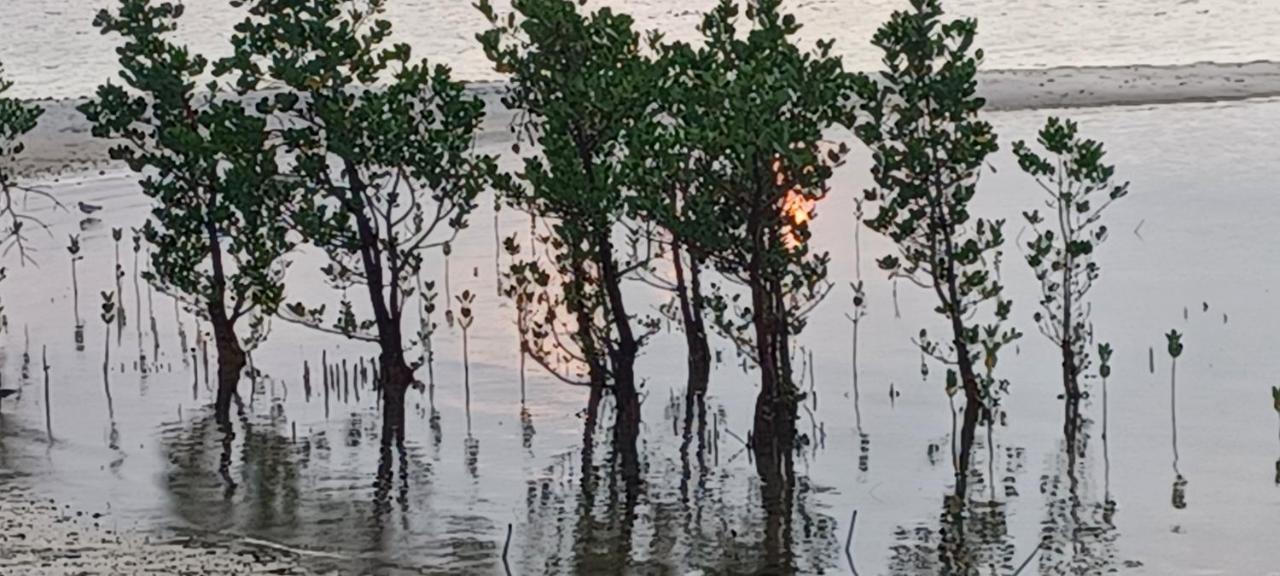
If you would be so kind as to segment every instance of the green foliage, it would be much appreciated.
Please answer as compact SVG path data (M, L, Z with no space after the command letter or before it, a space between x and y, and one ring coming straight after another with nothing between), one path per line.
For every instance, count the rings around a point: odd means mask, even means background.
M1100 363L1099 374L1103 379L1110 377L1111 373L1111 369L1110 360L1113 354L1113 347L1108 343L1100 343L1098 346L1098 354Z
M81 107L96 136L116 141L109 154L142 176L140 183L143 192L156 203L142 234L153 248L148 279L221 310L232 323L249 313L272 315L283 298L281 258L293 247L280 214L290 203L295 187L278 176L277 149L265 118L247 109L215 82L198 85L209 69L207 59L172 41L184 9L181 4L148 0L121 0L116 11L101 10L93 23L105 34L118 34L124 41L118 51L124 85L109 83L98 88L96 96ZM124 231L114 228L113 237L118 244ZM142 248L135 235L134 252Z
M1182 353L1184 349L1182 341L1182 334L1176 330L1172 330L1166 334L1168 352L1172 359L1176 360Z
M1031 175L1047 196L1046 206L1055 222L1046 223L1039 210L1023 213L1036 235L1027 245L1026 258L1041 285L1041 311L1034 314L1041 332L1070 355L1074 373L1079 374L1088 368L1090 360L1086 346L1093 336L1086 296L1099 276L1099 267L1093 256L1096 249L1108 236L1108 229L1101 221L1102 214L1113 202L1127 195L1130 185L1113 183L1114 166L1105 163L1105 152L1101 143L1079 137L1077 123L1050 117L1040 131L1038 141L1046 153L1043 157L1021 141L1014 143L1014 152L1023 171Z
M218 73L235 73L238 90L247 94L266 86L278 89L258 98L257 110L282 122L282 148L293 158L288 175L307 189L289 215L304 238L327 253L331 263L322 270L336 287L367 286L374 319L357 321L351 308L345 305L336 326L349 336L375 325L384 353L399 355L403 349L400 321L425 251L442 246L466 225L479 193L487 187L497 168L493 158L474 153L474 140L484 118L483 103L466 92L447 67L414 58L408 45L391 43L392 25L383 18L386 0L253 0L234 2L248 11L232 40L235 53L217 64Z
M423 353L415 367L425 364L431 367L434 361L434 352L433 337L438 328L438 324L434 320L434 315L437 308L436 300L438 295L435 288L435 282L428 281L419 285L420 297L419 330L417 336L423 347Z
M24 151L25 147L18 139L34 129L43 113L39 107L27 104L20 100L1 96L13 87L13 83L4 78L4 67L0 64L0 161L3 161L4 170L0 170L0 184L8 185L12 182L13 174L8 167L16 157Z
M116 314L115 293L114 292L101 292L101 310L100 317L105 325L109 326L116 320Z
M1277 413L1280 413L1280 387L1273 386L1272 389L1273 406Z
M47 193L37 189L19 185L14 165L18 157L26 149L21 138L36 128L43 111L38 107L3 95L14 85L4 77L4 66L0 63L0 219L5 222L4 229L0 231L0 245L4 245L5 253L16 248L23 263L31 261L26 244L27 240L24 230L27 225L46 228L40 221L20 210L26 199L33 195L53 200Z
M456 299L460 307L460 313L459 324L465 335L474 322L473 308L475 300L475 294L468 290L464 290Z
M657 183L637 201L640 210L674 232L729 280L748 287L751 305L740 305L741 297L722 288L709 304L716 327L754 361L777 367L780 382L790 383L787 337L803 330L806 313L826 295L828 255L811 250L809 224L820 201L827 197L833 168L843 163L848 147L824 143L823 132L832 125L847 125L858 76L845 71L840 60L831 55L831 42L819 42L815 50L804 51L794 42L800 27L792 15L782 13L779 0L750 3L744 13L736 2L724 0L705 16L699 28L705 41L701 46L674 44L660 47L662 120L647 123L645 148L655 151L650 160ZM762 324L770 335L767 342L753 338L752 324ZM663 188L683 190L678 196L663 195Z
M581 383L587 378L596 381L619 368L613 360L632 358L654 328L654 323L640 320L645 333L636 334L621 295L621 281L645 259L621 260L614 244L614 231L627 224L629 192L626 174L630 152L626 146L626 134L651 113L655 70L640 53L641 42L630 17L605 8L583 14L572 0L512 0L513 12L502 18L487 0L476 3L492 27L477 37L496 70L511 79L502 103L518 113L512 127L517 135L516 152L527 139L539 152L525 158L517 179L501 186L508 203L541 217L546 227L529 240L537 246L532 256L525 255L512 238L506 249L513 259L506 291L521 312L519 324L531 357L563 380ZM618 350L617 359L606 353Z
M922 329L919 344L925 353L949 365L957 365L969 399L994 403L994 388L1006 385L991 378L1001 348L1021 336L1015 329L1002 327L1012 310L999 279L1004 222L977 218L969 211L986 158L999 148L991 125L978 117L986 101L976 95L976 73L983 56L981 49L973 50L977 22L965 19L946 21L939 0L911 0L911 10L895 12L876 34L872 43L883 50L886 69L877 83L863 83L861 109L869 119L856 129L858 137L872 149L874 187L865 192L866 201L878 203L879 211L865 224L895 241L899 254L882 257L877 263L893 277L906 279L937 294L939 303L935 310L947 319L953 336L945 344L930 339ZM981 357L987 369L979 391L973 367ZM990 317L975 316L987 303L993 303Z

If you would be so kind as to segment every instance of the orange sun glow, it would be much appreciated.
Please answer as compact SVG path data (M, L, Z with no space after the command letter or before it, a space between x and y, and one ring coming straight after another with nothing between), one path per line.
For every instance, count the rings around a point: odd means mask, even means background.
M784 243L788 249L794 250L803 245L803 239L799 236L798 228L806 225L813 220L817 200L807 198L798 186L788 189L786 196L781 205L781 214L789 217L790 223L783 226ZM773 164L777 186L785 186L786 178L782 169L782 163L780 159L776 159Z

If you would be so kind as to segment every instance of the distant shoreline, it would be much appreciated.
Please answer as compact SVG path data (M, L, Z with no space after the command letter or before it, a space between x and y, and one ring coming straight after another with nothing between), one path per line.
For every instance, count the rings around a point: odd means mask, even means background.
M1085 108L1115 106L1132 106L1248 100L1280 96L1280 61L1255 61L1238 63L1203 62L1183 65L1161 66L1145 65L1066 67L979 72L979 90L988 100L988 109L999 111L1063 108Z
M1255 61L1239 63L1206 62L1168 66L1145 65L1064 67L1038 69L996 70L978 73L979 92L987 99L987 110L994 111L1088 108L1115 106L1143 106L1188 103L1234 101L1280 97L1280 61ZM87 98L31 99L46 110L39 127L25 138L27 148L16 166L19 175L26 178L43 179L110 168L113 164L106 158L109 144L92 137L89 126L75 108ZM484 100L489 113L481 142L508 139L507 128L511 115L499 103L503 82L481 81L468 84L469 89Z

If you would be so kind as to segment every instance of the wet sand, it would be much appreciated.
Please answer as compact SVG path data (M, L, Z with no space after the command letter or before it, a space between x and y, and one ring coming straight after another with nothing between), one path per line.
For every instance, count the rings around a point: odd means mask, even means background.
M1139 106L1194 102L1232 101L1280 96L1280 62L1263 61L1237 64L1202 63L1178 66L1067 67L1043 69L988 71L979 76L980 91L987 97L989 110L998 111L1116 106ZM84 100L75 98L36 101L46 110L39 127L26 138L27 150L18 160L17 171L21 176L37 179L53 179L68 173L114 169L108 158L109 143L93 138L89 126L76 109ZM476 82L471 89L485 100L489 116L482 140L505 140L510 117L499 102L501 84Z
M178 575L225 574L311 574L285 552L268 546L249 544L242 540L219 543L195 540L191 536L144 534L127 529L119 531L111 527L114 523L109 511L77 510L49 499L37 500L28 492L7 487L0 491L0 573L29 575L160 573Z
M1280 62L1261 61L1235 64L1203 63L1175 66L1067 67L1033 70L988 71L979 77L980 90L988 98L989 110L1020 110L1054 108L1085 108L1109 106L1136 106L1196 102L1232 101L1280 96Z

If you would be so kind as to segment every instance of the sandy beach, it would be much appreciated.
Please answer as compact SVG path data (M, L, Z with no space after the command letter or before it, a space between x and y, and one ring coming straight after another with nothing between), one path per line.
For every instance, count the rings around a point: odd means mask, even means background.
M1280 62L1252 62L1235 64L1203 63L1178 66L1067 67L1045 69L989 71L980 75L980 90L988 100L988 109L995 111L1132 106L1270 98L1280 96ZM88 125L76 109L84 99L67 98L36 101L46 110L39 127L26 138L27 150L18 160L17 173L25 178L51 180L67 174L112 169L108 154L109 143L91 137ZM489 117L482 140L505 139L510 116L500 105L501 84L476 83L471 88L486 101Z

